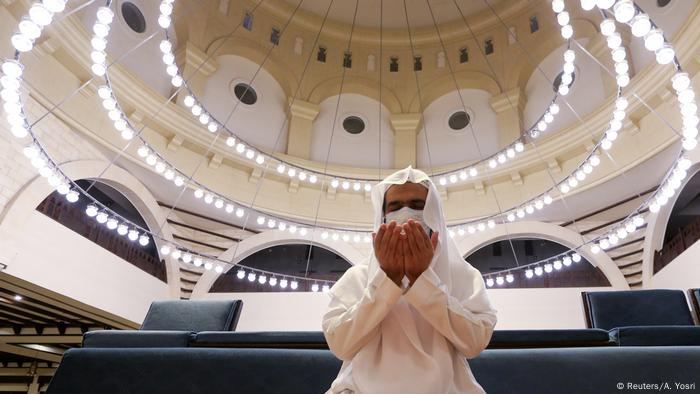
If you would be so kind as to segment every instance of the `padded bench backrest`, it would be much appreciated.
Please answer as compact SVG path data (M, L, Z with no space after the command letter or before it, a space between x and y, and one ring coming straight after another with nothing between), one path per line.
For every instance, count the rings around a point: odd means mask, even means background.
M194 332L205 331L230 331L235 330L242 308L242 300L170 300L166 301L154 301L151 305L140 329L149 330L190 331Z
M589 328L600 328L608 330L616 327L633 326L680 325L694 325L683 290L654 290L607 291L593 292L582 292L586 320Z

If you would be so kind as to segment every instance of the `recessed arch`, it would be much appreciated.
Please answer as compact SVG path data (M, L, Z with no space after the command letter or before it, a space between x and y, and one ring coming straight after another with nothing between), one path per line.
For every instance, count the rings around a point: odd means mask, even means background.
M254 41L236 36L235 40L224 37L217 38L211 41L205 48L205 52L208 57L217 58L233 55L245 58L259 65L272 76L283 90L287 98L291 98L297 89L299 82L298 78L291 72L290 68L283 65L281 59L276 61L274 50L270 56L267 56L267 52L262 49L259 44Z
M461 255L466 256L486 245L497 240L503 240L513 237L528 237L545 239L556 242L569 248L575 248L581 244L581 235L569 229L549 223L530 221L517 221L506 225L497 225L495 228L473 234L456 240ZM600 268L613 288L620 289L629 289L629 285L620 270L606 253L592 254L588 248L583 248L578 252L592 264Z
M408 105L408 113L418 113L427 108L436 100L456 90L455 81L456 79L458 90L467 89L474 89L486 91L493 96L503 93L498 82L491 76L485 73L466 70L455 72L454 76L447 73L431 81L420 88L420 99L417 93L412 97Z
M557 30L552 33L544 37L535 47L530 48L525 61L519 62L516 67L510 68L504 79L504 89L509 90L518 87L525 86L533 73L538 72L537 67L550 53L566 43ZM597 25L588 19L580 18L576 18L571 21L574 31L574 35L571 40L587 38L591 39L600 35ZM572 43L572 47L577 45Z
M101 160L79 160L61 164L57 166L71 179L92 179L96 178L115 189L128 198L145 221L149 228L159 228L161 223L165 223L165 218L156 200L147 188L136 178L128 172L114 165L110 166L105 170L109 163ZM37 176L22 187L0 215L0 236L6 239L11 239L11 234L18 229L21 229L26 216L36 208L54 190L41 176ZM178 263L166 258L166 272L170 296L174 298L179 296L180 274ZM167 227L164 227L162 233L163 238L173 241L172 234ZM2 251L9 254L13 253L10 249Z
M319 82L308 90L308 101L318 104L330 97L337 96L339 93L344 94L352 93L369 97L380 102L379 86L378 82L371 79L357 76L347 77L343 80L342 76L335 76ZM402 113L404 108L404 104L392 90L382 85L381 90L381 103L392 113ZM342 93L341 90L341 82L342 84Z
M320 238L320 234L304 236L296 235L283 231L271 230L273 231L265 231L245 239L238 244L221 253L218 257L220 260L227 261L236 264L252 254L269 247L293 243L300 244L307 244L311 243L329 250L338 255L353 265L360 264L368 257L346 242L333 241L329 239L324 240ZM191 295L191 299L202 298L207 294L220 274L213 271L205 271L197 283ZM227 272L235 267L234 265L226 265L222 274Z

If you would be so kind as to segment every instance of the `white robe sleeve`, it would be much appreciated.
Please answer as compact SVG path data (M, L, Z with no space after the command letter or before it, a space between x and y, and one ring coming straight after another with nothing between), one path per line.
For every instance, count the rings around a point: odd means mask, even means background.
M430 267L420 275L403 297L439 332L454 345L459 352L468 358L475 358L488 345L497 320L496 314L487 297L483 279L478 271L469 265L469 270L463 279L472 283L462 283L465 288L471 288L470 294L465 294L464 299L458 299L447 292L439 277Z
M322 326L329 348L335 356L342 360L349 360L368 342L375 336L379 334L379 325L401 296L403 292L380 268L372 281L367 282L367 265L359 265L350 268L330 290L331 299L326 312L323 317Z

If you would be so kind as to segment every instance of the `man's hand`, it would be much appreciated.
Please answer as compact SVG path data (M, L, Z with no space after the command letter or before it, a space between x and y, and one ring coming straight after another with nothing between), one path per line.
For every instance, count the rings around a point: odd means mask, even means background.
M432 238L428 236L423 227L416 221L409 219L407 223L403 225L407 240L403 242L404 266L405 274L412 285L419 276L429 267L433 257L434 251L438 242L438 232L433 232Z
M388 224L381 224L377 233L373 233L374 252L380 266L389 278L400 287L404 274L404 248L403 246L406 242L406 235L402 233L402 225L397 225L396 221L392 221Z

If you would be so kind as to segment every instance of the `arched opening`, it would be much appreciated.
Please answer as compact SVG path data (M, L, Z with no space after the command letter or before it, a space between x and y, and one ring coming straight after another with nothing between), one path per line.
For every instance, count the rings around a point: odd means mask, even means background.
M654 268L653 273L655 274L667 265L684 251L695 243L700 237L700 172L698 172L687 181L675 202L669 217L665 230L662 248L654 253Z
M264 283L259 282L257 275L251 282L248 277L249 270L242 269L246 271L246 276L238 278L239 267L235 267L217 278L211 288L210 293L249 292L311 291L312 281L298 280L298 289L292 290L290 286L283 288L279 285L282 279L293 280L292 276L303 277L308 273L308 277L319 280L315 282L320 286L327 281L337 281L351 265L347 260L330 250L317 246L311 246L307 244L286 244L266 248L256 252L242 260L239 265L243 266L276 273L277 275L266 274L266 279ZM273 286L269 280L274 277L278 282Z
M143 246L127 237L120 235L114 227L110 228L106 223L102 224L86 215L86 208L91 201L86 198L80 198L76 203L69 203L59 192L52 192L35 209L66 227L151 275L167 283L166 267L164 262L160 260L155 243L151 240L147 245ZM120 216L132 223L143 228L148 228L145 220L127 197L113 187L101 182L83 179L76 182L83 190L87 190L88 194Z
M498 241L486 245L478 249L466 257L467 261L481 272L487 279L487 286L490 279L494 280L492 288L534 288L610 286L609 282L602 271L588 262L584 257L572 258L573 253L563 254L571 249L563 245L549 240L534 238L518 238ZM539 263L529 267L532 271L530 276L526 274L528 270L520 267L539 262ZM502 283L496 282L499 276L504 278ZM508 281L508 274L512 274L512 281Z

